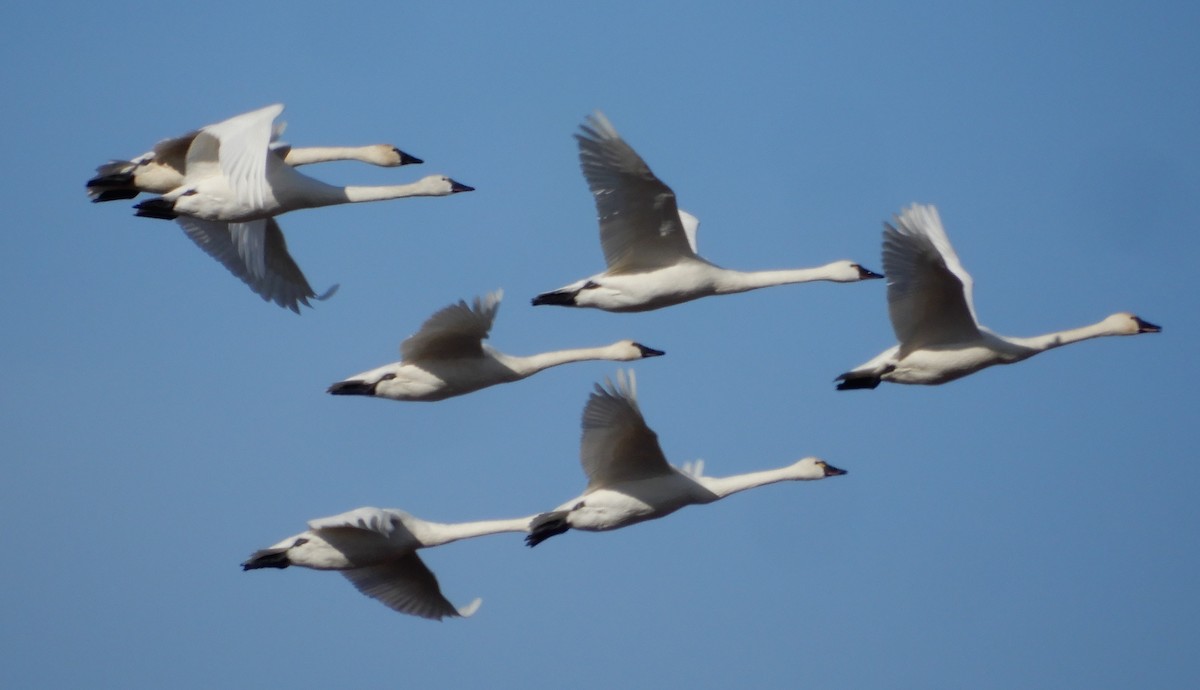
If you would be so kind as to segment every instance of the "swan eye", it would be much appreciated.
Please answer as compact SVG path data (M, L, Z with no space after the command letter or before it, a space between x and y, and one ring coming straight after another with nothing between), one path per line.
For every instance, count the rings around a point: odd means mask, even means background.
M379 380L380 382L385 381L392 380L396 378L396 373L388 373L382 376L381 376Z
M292 546L294 548L305 544L310 541L306 538L301 538L296 539Z

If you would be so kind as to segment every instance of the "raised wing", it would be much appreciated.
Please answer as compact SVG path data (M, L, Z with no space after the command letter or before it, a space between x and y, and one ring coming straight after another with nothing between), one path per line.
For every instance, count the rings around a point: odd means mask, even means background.
M407 362L425 359L449 359L482 356L482 340L487 338L503 295L503 290L498 290L481 298L476 296L471 307L461 300L436 312L423 323L419 331L403 341L400 347L402 360Z
M883 246L883 268L888 280L889 315L902 352L930 346L949 345L978 337L979 329L972 302L972 279L962 266L947 237L935 207L914 204L894 218L895 225L885 223Z
M636 383L633 371L629 372L628 379L619 369L616 384L606 379L606 385L597 384L585 407L582 418L581 463L588 480L588 490L603 488L622 482L646 479L671 474L672 470L659 446L656 433L646 425L636 400Z
M242 223L228 223L208 221L179 215L176 220L188 236L203 250L218 261L262 298L299 313L299 305L311 306L308 299L322 300L332 295L337 286L319 296L315 293L288 251L284 237L276 221L272 218Z
M393 562L380 565L341 571L344 576L362 593L399 612L435 620L447 617L470 616L479 607L480 599L459 610L443 596L435 576L414 552Z
M601 112L590 115L577 136L582 171L594 196L599 219L601 243L609 273L631 273L652 270L675 264L682 258L697 258L689 243L677 206L674 192L655 176L643 160L619 135Z
M218 159L221 172L227 180L229 186L243 204L259 207L265 203L268 187L266 177L268 147L281 129L274 126L274 121L282 112L284 108L280 103L234 117L222 122L204 127L192 147L207 135L216 139L219 143ZM191 173L192 153L189 149L188 164Z

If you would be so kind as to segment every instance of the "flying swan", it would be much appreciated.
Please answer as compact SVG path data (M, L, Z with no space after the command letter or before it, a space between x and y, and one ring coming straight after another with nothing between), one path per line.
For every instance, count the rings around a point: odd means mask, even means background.
M139 193L165 194L182 185L185 177L187 154L189 148L201 130L195 130L184 135L159 141L151 150L131 160L112 160L96 168L96 175L86 183L87 192L93 203L135 198ZM423 163L421 159L412 156L389 144L379 144L363 146L313 147L294 148L276 141L284 128L282 121L273 129L270 146L273 154L282 158L287 165L294 166L341 160L355 160L383 167L390 167Z
M1032 337L1009 337L996 334L979 324L972 301L973 282L953 250L934 205L913 205L894 218L895 224L884 223L883 244L883 266L888 278L887 295L890 319L899 344L837 378L837 390L876 388L881 381L908 384L936 385L946 383L996 364L1011 364L1056 347L1097 337L1160 332L1161 328L1129 313L1116 313L1093 325Z
M531 547L567 530L606 531L665 516L687 505L710 503L734 493L777 482L793 480L816 480L847 473L815 457L806 457L787 467L719 478L703 476L700 462L690 468L678 469L669 465L659 445L656 433L647 426L637 403L635 378L632 370L627 377L619 370L616 383L597 384L583 411L580 459L589 484L582 495L532 519L526 542Z
M161 196L134 205L138 216L171 220L180 215L218 222L242 222L276 216L293 210L349 203L421 196L444 196L474 190L443 175L431 175L409 185L335 187L302 174L271 151L270 144L275 131L274 120L283 112L283 105L276 104L202 128L195 136L187 150L183 183Z
M400 348L402 360L350 377L329 387L328 392L337 395L364 395L403 401L435 401L472 392L493 385L520 380L548 368L571 362L594 360L630 361L665 354L630 340L624 340L602 347L561 350L528 356L513 356L498 351L481 342L489 335L503 292L498 290L481 299L476 296L471 307L461 300L438 311L425 321L419 331L402 342Z
M699 220L678 209L674 192L655 176L640 156L625 142L599 110L581 126L581 134L577 134L582 171L595 198L600 228L600 239L607 266L606 271L533 298L532 304L589 307L615 312L635 312L652 310L708 296L741 292L769 286L816 281L852 282L883 277L851 261L838 261L817 268L745 272L720 268L697 255L695 238Z
M254 552L242 565L243 570L296 566L314 569L339 571L362 593L401 613L437 620L447 617L468 617L476 611L482 601L478 598L462 608L456 608L442 595L436 578L416 553L418 549L436 546L468 538L506 532L526 532L530 518L445 524L425 521L399 510L364 507L338 515L309 521L307 531L283 540L271 547Z

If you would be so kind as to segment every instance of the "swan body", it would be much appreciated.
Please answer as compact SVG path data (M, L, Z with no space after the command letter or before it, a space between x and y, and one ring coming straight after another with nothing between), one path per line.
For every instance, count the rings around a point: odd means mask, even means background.
M337 395L364 395L403 401L435 401L472 392L493 385L520 380L548 368L571 362L590 360L630 361L665 354L629 340L620 341L604 347L571 349L526 356L507 355L482 343L488 336L502 297L502 291L497 291L482 298L475 298L472 307L462 300L440 310L426 320L419 331L401 344L402 361L363 372L332 385L327 392Z
M839 261L815 268L771 271L743 272L721 268L700 257L696 251L697 218L678 209L674 192L654 175L641 157L624 141L601 112L592 114L577 135L582 171L595 198L599 219L601 243L607 266L605 271L534 298L531 303L594 308L616 312L646 311L714 295L736 293L770 286L815 281L853 282L883 277L851 261Z
M183 183L161 196L136 204L136 216L171 219L181 215L217 222L243 222L279 215L293 210L340 204L419 196L445 196L474 189L442 175L431 175L408 185L336 187L304 175L269 150L274 121L283 109L283 105L273 105L200 129L187 149Z
M637 402L635 377L619 371L616 383L597 384L585 407L582 418L581 463L589 482L583 494L532 520L526 542L531 547L567 530L606 531L662 517L688 505L710 503L737 492L781 481L816 480L847 473L815 457L806 457L786 467L720 478L703 476L701 464L676 468L668 464L654 433L645 422Z
M882 381L907 384L932 385L946 383L994 365L1015 363L1052 348L1098 337L1160 332L1161 328L1129 313L1116 313L1093 325L1031 337L998 336L978 323L973 303L973 283L950 244L935 206L913 205L894 218L894 225L885 223L883 250L884 270L888 277L889 315L899 343L867 362L838 377L838 390L874 388Z
M471 616L482 602L477 598L465 607L456 608L442 595L435 576L415 553L418 549L436 546L468 538L498 533L527 531L530 518L522 518L446 524L426 521L399 510L364 507L338 515L309 521L307 530L254 553L242 565L243 570L296 566L314 569L339 571L362 593L399 612L436 620L446 617Z
M187 151L201 130L196 130L181 136L160 141L149 151L131 160L114 160L98 167L95 176L85 185L93 203L134 198L140 193L165 194L182 185L185 178ZM282 129L282 124L273 129L270 146L272 154L282 158L287 165L294 166L341 160L355 160L383 167L390 167L423 163L421 159L412 156L389 144L346 147L291 147L276 140Z

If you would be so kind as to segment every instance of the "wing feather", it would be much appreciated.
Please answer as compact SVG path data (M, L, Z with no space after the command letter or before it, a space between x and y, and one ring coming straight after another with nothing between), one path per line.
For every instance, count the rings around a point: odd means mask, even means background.
M973 306L972 295L973 282L951 246L935 207L915 204L894 218L894 225L885 223L883 246L883 267L888 279L889 315L902 352L930 346L946 345L973 339L979 336L979 329Z
M385 564L341 571L344 576L361 592L396 611L429 619L440 620L445 617L458 617L472 614L479 604L477 600L460 611L443 596L435 576L415 553L411 553L393 562Z
M311 306L308 299L325 299L332 291L320 296L316 295L304 275L290 255L282 232L274 218L263 219L244 223L225 223L180 216L176 220L190 239L264 299L299 313L299 305Z
M626 379L623 371L618 371L616 384L607 379L604 386L597 384L585 407L582 418L581 463L588 480L588 490L606 487L622 482L651 478L672 473L654 432L645 422L636 400L636 381L632 370Z
M603 114L598 111L588 117L577 136L581 168L597 205L601 243L609 273L631 273L652 270L677 263L682 258L696 258L679 213L674 192L654 175L641 157L623 140Z
M401 343L400 349L403 362L425 359L447 359L477 357L482 356L482 340L487 339L503 295L502 289L481 297L476 297L471 307L463 299L436 312L424 322L419 330Z

